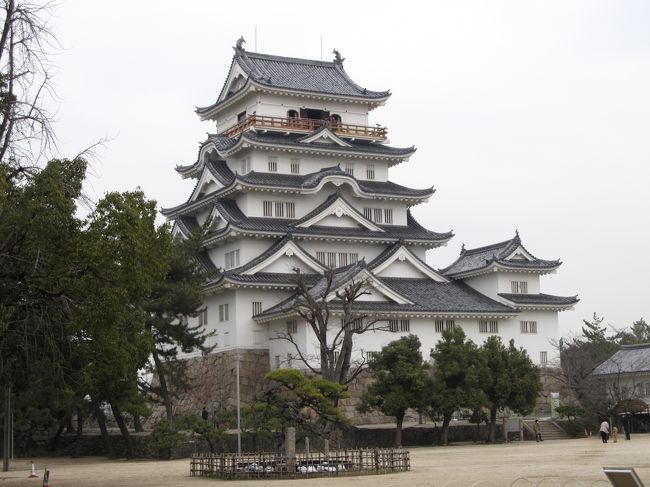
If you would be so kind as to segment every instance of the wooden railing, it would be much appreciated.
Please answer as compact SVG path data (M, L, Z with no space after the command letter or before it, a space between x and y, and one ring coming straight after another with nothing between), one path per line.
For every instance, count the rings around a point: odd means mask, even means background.
M338 135L345 137L378 140L382 140L386 139L387 133L387 128L378 126L374 127L341 123L336 121L328 120L321 120L301 118L288 118L265 116L252 114L232 127L224 131L223 134L231 138L249 128L264 129L276 131L297 132L312 132L324 125Z

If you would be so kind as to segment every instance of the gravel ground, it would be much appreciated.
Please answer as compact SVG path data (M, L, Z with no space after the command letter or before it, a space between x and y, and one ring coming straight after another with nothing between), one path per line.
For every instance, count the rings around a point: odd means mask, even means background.
M28 479L31 459L15 459L9 472L0 472L0 487L20 485L41 486L44 466L50 469L50 487L167 487L217 485L221 487L278 487L286 485L305 485L311 487L440 487L508 487L515 483L515 487L588 487L600 480L594 487L609 487L601 468L605 466L633 466L645 485L650 487L650 434L636 434L630 441L602 444L599 438L513 443L498 445L482 445L467 444L444 447L411 448L411 471L391 475L285 480L254 480L228 481L189 477L189 459L166 461L140 461L110 460L94 457L74 459L64 458L36 458L38 479Z

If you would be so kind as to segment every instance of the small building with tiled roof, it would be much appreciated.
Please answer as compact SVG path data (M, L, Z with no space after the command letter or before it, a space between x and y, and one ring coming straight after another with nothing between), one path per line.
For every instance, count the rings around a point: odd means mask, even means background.
M592 373L593 376L601 380L611 405L619 413L643 413L650 414L650 343L629 345L622 345L618 351L608 359L596 367Z
M315 296L325 288L329 269L333 271L333 289L361 279L367 290L355 304L356 311L385 325L356 336L354 360L360 360L404 334L418 334L424 355L435 346L443 330L459 325L477 345L494 333L527 349L534 362L544 365L551 354L550 341L558 338L557 313L574 305L578 299L541 293L539 277L556 270L562 262L537 258L522 245L519 235L505 242L463 251L457 260L440 271L427 265L426 252L447 244L454 236L451 231L427 229L412 216L411 207L428 202L434 194L434 187L410 188L390 181L389 170L414 155L414 146L390 146L387 128L369 121L369 113L386 102L390 92L371 90L349 78L338 53L333 61L315 61L248 52L238 41L227 78L215 102L196 110L200 118L214 125L200 148L196 162L175 168L181 177L196 179L195 187L184 201L161 212L174 223L174 235L181 239L197 231L203 232L203 251L196 259L207 274L204 292L206 309L198 322L213 332L214 353L237 352L240 356L252 351L268 353L268 369L301 365L291 360L297 343L305 356L317 355L313 332L295 310L300 304L295 281L297 271ZM335 298L331 302L331 320L339 320L342 308ZM276 339L290 330L294 343Z

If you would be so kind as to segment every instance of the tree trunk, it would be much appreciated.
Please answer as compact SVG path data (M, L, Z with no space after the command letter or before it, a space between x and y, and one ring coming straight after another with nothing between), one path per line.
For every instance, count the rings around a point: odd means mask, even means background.
M109 437L106 425L106 418L103 412L97 403L94 407L95 416L97 420L98 424L107 454L111 459L116 457L115 451Z
M486 442L487 443L495 443L496 421L497 409L493 407L490 411L490 416L489 429L488 438Z
M126 457L129 459L135 458L135 454L132 439L129 432L125 421L120 409L117 405L111 404L111 408L113 412L114 417L117 423L123 438L125 442L126 452Z
M165 408L167 419L171 424L173 420L173 413L170 395L169 393L166 376L163 368L163 364L156 350L154 349L152 354L156 368L156 372L158 376L159 381L160 393Z
M440 444L444 446L448 445L448 435L450 420L451 422L452 413L444 413L443 416L443 421L441 433Z
M5 472L9 471L10 465L11 432L11 386L4 386L4 402L3 400L4 407L3 436L3 471Z
M62 434L64 429L66 428L67 418L60 423L56 433L50 443L49 450L51 451L55 451L58 445L58 443Z
M77 410L77 437L81 437L83 433L83 422L84 418L81 407L80 409L79 407Z
M397 417L396 418L396 436L395 440L396 446L401 447L402 445L402 433L404 414L401 415Z

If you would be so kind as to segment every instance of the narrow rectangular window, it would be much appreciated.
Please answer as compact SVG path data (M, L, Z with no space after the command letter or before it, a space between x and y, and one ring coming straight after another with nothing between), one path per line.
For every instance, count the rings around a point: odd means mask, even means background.
M274 216L273 215L273 203L270 201L264 201L263 204L263 216L268 217Z
M239 249L238 249L228 252L225 253L225 267L226 269L230 269L239 266Z
M219 321L221 322L228 321L229 317L228 316L228 304L222 304L218 306L219 314Z
M547 363L547 352L545 351L540 351L540 364L542 365L546 365Z
M251 171L250 170L250 158L244 158L240 160L240 173L242 174L246 174Z
M398 324L399 326L398 320L389 320L388 323L388 327L390 332L395 332L399 331L399 329Z
M410 330L410 320L406 319L402 319L404 320L400 320L399 327L399 331L402 332L409 332Z
M369 363L376 361L379 355L379 352L375 351L366 351L365 353L366 361Z
M490 321L489 322L489 332L492 333L498 333L498 321L494 320Z
M526 321L520 321L520 333L525 334L525 333L529 333L528 322Z
M324 265L325 265L325 252L323 251L317 251L316 253L316 257L319 262Z
M374 180L375 178L375 164L367 164L366 169L366 179L370 180Z
M537 332L537 322L535 321L521 321L520 324L520 332L523 334L536 334Z
M353 164L346 163L345 166L345 172L351 176L354 176L354 168Z
M291 353L287 353L287 364L289 368L291 368L293 364L293 355Z
M531 321L529 322L530 326L530 333L535 334L537 333L537 322L535 321Z
M289 335L293 335L297 333L298 329L297 324L297 320L289 320L286 322L287 330L287 334Z
M374 210L373 208L373 221L377 223L382 223L382 209L375 208Z
M487 320L479 320L479 332L482 333L487 333L488 331L488 327Z
M358 253L350 253L349 256L349 260L350 264L353 264L358 262Z
M275 202L274 204L275 212L275 216L278 217L284 217L284 204L281 202Z
M298 158L292 158L291 161L291 173L294 174L300 174L300 159Z
M435 332L440 333L444 330L444 320L438 319L436 319L435 322Z
M384 222L388 224L392 224L393 222L393 216L392 209L384 209Z
M337 267L336 266L336 252L327 252L327 266L333 268Z
M514 294L524 294L528 293L527 286L527 282L525 281L512 281L511 284L511 292Z
M276 355L275 358L275 368L278 369L281 367L281 357L280 355Z
M350 325L350 329L354 331L359 331L361 330L363 326L363 322L361 318L360 318L353 320Z
M252 302L252 315L254 316L262 312L262 302Z
M372 208L368 208L364 207L363 210L364 217L369 220L372 220Z
M286 205L286 217L289 218L295 218L295 203L293 202L287 202Z
M339 267L347 266L348 264L348 254L346 253L339 253L338 255L339 261L338 263Z
M446 330L450 330L454 329L455 325L455 321L453 320L446 320L445 324L445 328Z
M268 159L268 172L277 172L278 166L278 160L277 156L269 156Z

